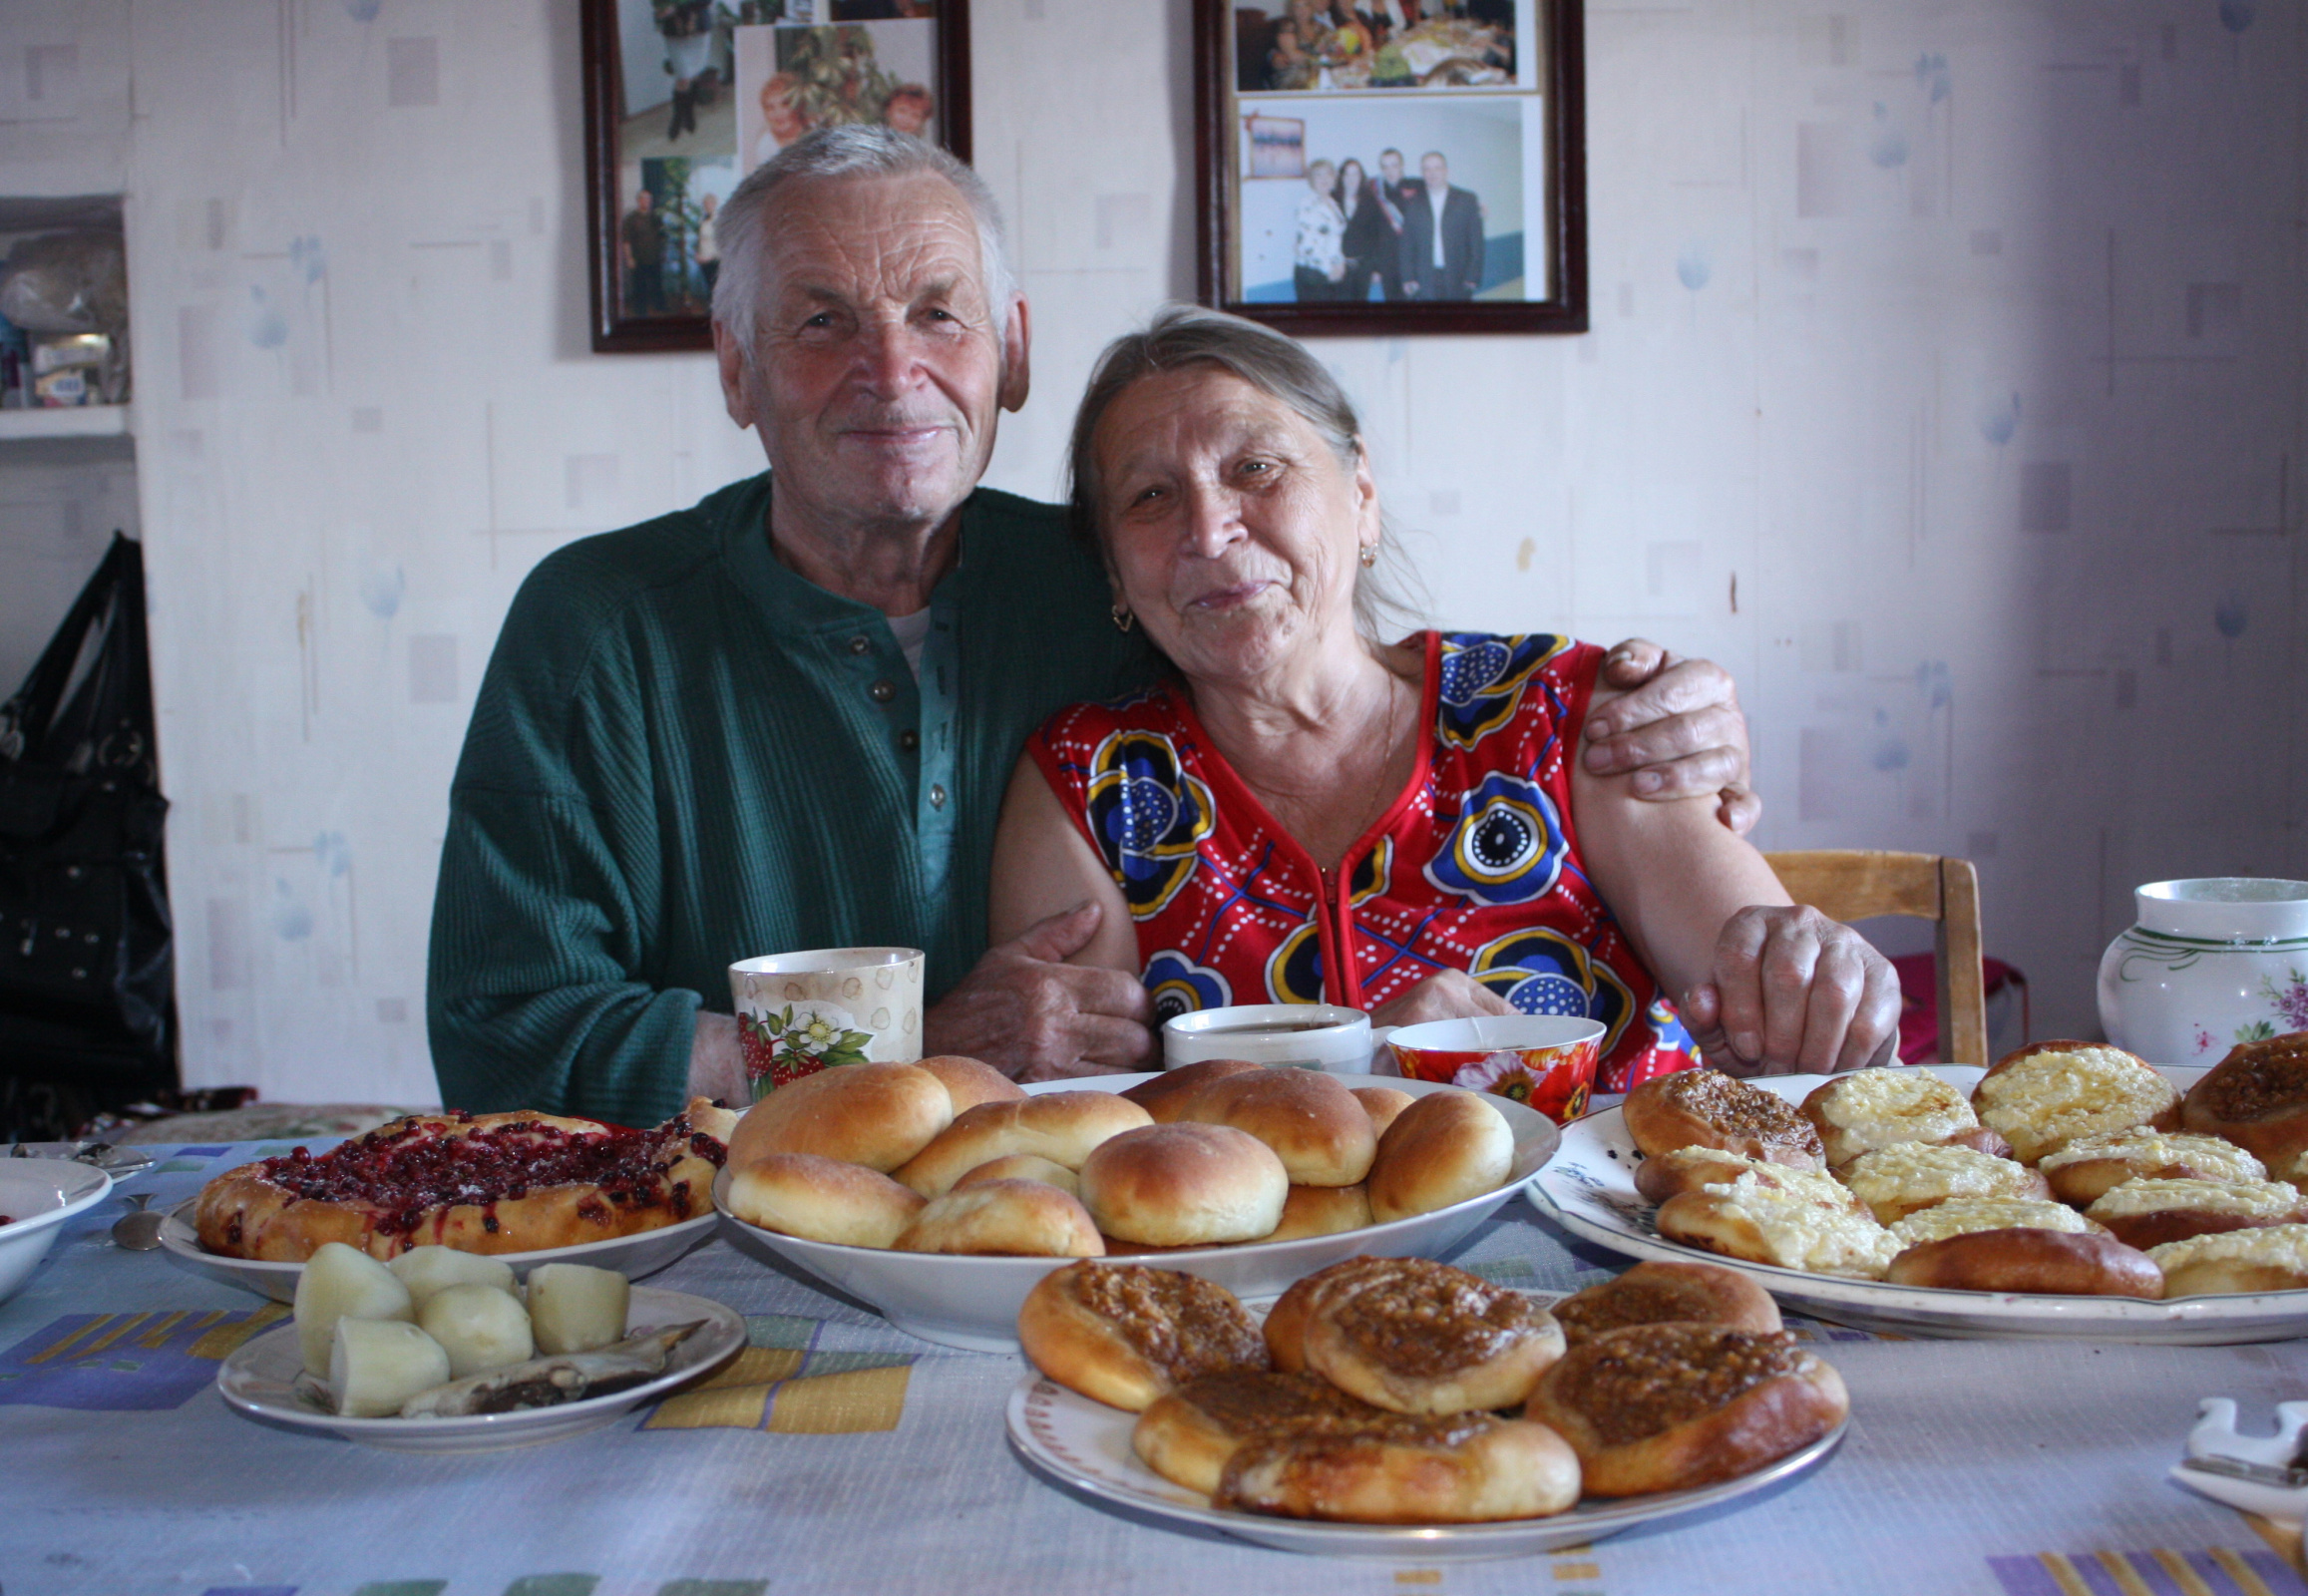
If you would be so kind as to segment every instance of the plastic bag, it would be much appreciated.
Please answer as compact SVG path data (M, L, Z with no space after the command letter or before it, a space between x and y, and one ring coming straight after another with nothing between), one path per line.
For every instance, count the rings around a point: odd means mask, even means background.
M89 229L40 235L18 241L8 256L5 279L0 279L0 315L27 331L44 333L117 332L125 328L128 317L124 239L117 230Z

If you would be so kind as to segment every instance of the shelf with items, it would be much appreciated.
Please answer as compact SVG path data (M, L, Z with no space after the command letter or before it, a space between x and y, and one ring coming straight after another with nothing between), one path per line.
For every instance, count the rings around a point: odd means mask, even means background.
M24 441L133 436L132 405L71 406L29 409L0 409L0 444Z

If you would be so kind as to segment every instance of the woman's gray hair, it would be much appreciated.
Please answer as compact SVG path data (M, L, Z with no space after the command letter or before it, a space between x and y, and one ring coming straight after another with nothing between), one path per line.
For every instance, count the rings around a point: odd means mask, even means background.
M1002 219L990 189L970 167L928 141L874 123L820 129L791 144L746 177L720 205L715 224L721 263L711 306L713 319L726 325L750 359L769 262L769 238L777 192L796 182L854 177L902 177L924 174L945 178L961 194L973 215L979 243L981 273L997 344L1001 342L1016 281L1007 259Z
M1173 302L1160 308L1145 328L1113 339L1098 359L1074 420L1069 449L1069 510L1075 533L1103 553L1105 547L1099 509L1104 494L1093 442L1101 420L1126 390L1147 377L1200 365L1223 370L1292 409L1319 434L1349 471L1364 457L1358 417L1350 400L1330 370L1297 341L1257 322L1201 306ZM1419 609L1404 594L1419 585L1398 552L1396 539L1383 523L1377 565L1357 573L1352 604L1357 632L1373 645L1387 640L1382 634L1392 623L1420 621Z

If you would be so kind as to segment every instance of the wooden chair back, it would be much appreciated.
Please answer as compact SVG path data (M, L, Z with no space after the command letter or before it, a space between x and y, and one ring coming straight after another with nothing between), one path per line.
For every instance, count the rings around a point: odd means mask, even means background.
M1935 923L1935 966L1942 1062L1989 1065L1977 877L1971 861L1958 858L1873 850L1813 850L1771 853L1764 856L1792 899L1843 922L1895 914L1926 919Z

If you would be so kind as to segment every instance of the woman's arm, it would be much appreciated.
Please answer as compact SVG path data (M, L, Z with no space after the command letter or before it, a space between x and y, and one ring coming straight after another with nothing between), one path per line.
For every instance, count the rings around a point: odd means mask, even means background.
M1719 823L1709 801L1648 802L1635 797L1628 775L1595 776L1581 762L1571 772L1571 800L1580 856L1594 884L1665 993L1674 998L1711 1060L1774 1072L1822 1072L1893 1061L1897 1043L1898 986L1888 963L1857 934L1810 909L1796 909L1758 851ZM1590 713L1616 694L1599 684Z
M1065 812L1030 755L1020 757L1006 792L994 842L989 899L989 943L1008 943L1047 918L1095 903L1101 910L1096 933L1066 963L1117 970L1135 978L1140 968L1134 924L1120 889Z

